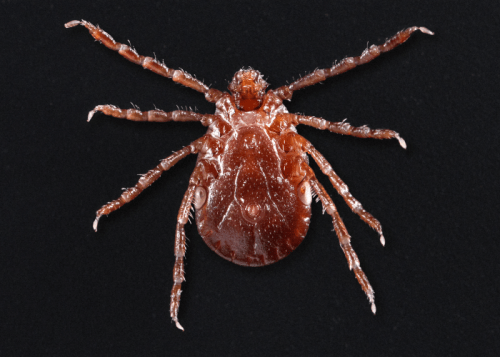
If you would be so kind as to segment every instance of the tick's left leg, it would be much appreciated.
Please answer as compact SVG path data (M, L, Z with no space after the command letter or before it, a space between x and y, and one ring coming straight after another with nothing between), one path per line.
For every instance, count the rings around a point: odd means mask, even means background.
M138 196L144 189L148 187L158 179L163 172L167 171L176 164L176 163L190 154L197 154L204 144L204 137L196 140L189 145L171 155L162 161L159 165L142 176L137 184L133 187L127 189L121 194L119 198L106 204L96 212L96 218L93 224L94 231L97 231L97 227L99 220L102 215L107 215L118 209Z
M190 184L185 194L178 214L175 238L175 261L173 273L173 278L174 284L171 292L170 309L170 313L172 320L176 323L176 327L182 330L185 330L180 324L178 320L178 313L180 302L181 292L182 294L181 285L184 280L185 282L184 273L184 259L186 248L186 237L184 227L188 221L196 187L194 184Z
M174 284L171 292L170 309L170 313L172 320L176 323L176 327L184 331L178 320L178 313L180 302L181 292L182 294L181 285L184 280L184 259L186 248L186 237L184 227L191 216L190 211L195 198L196 187L200 184L201 170L197 167L192 174L189 182L189 186L184 196L178 213L175 238L175 261L173 273L173 278Z
M347 259L349 265L349 269L354 271L356 277L371 304L371 309L374 314L376 313L376 308L374 300L374 291L369 282L365 274L361 268L359 260L350 243L351 238L333 202L321 184L320 184L314 176L310 181L311 187L321 201L324 209L332 218L335 231L339 239L341 247Z
M182 70L174 70L168 67L151 57L139 55L134 49L127 45L117 42L107 33L98 27L84 20L74 20L65 24L66 29L80 25L86 27L94 38L108 48L115 51L128 60L145 68L155 73L171 79L185 86L193 89L204 94L206 99L210 102L215 103L222 94L219 90L211 89L199 80Z
M107 115L117 118L125 119L133 121L152 122L168 122L173 121L178 122L199 121L205 126L213 121L216 115L206 114L201 114L196 112L180 110L177 110L169 112L165 112L157 109L143 112L136 108L130 109L122 109L112 105L97 105L88 115L88 121L90 121L96 112L101 112Z

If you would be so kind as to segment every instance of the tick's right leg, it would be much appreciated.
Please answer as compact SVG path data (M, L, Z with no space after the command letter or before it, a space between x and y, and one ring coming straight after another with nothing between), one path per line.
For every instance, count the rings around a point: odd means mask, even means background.
M309 143L307 151L308 153L318 165L321 171L327 176L334 187L354 213L355 213L366 223L379 234L381 244L385 247L385 239L382 232L382 228L380 222L368 212L363 207L359 201L353 197L349 190L347 185L343 181L335 172L324 156Z
M97 105L88 115L88 121L90 121L95 113L99 111L107 115L119 118L135 121L162 122L177 121L181 122L194 121L200 121L203 125L214 120L215 115L207 114L202 114L190 111L178 110L170 112L165 112L159 109L142 112L137 109L121 109L113 105Z
M106 215L118 209L138 196L144 189L148 187L160 177L163 172L168 170L176 164L176 163L190 154L198 153L202 146L204 141L202 137L189 145L171 155L162 161L158 166L141 176L138 183L133 187L129 188L123 192L119 198L113 201L108 203L96 212L96 218L93 224L94 231L97 231L98 221L102 215Z
M322 185L318 182L316 178L311 178L310 180L311 188L320 200L325 211L332 217L334 228L340 242L340 245L347 259L349 265L349 269L354 271L356 277L371 304L371 309L374 314L376 313L376 308L374 296L374 291L360 265L357 255L351 245L351 238L332 200L327 193Z
M407 145L403 138L396 132L388 129L369 129L366 125L359 127L355 127L346 122L345 120L341 122L331 122L324 119L310 116L296 115L294 119L298 123L314 127L321 130L328 130L331 132L344 135L349 135L360 138L389 139L396 138L402 148L406 149ZM290 116L295 114L286 114Z
M324 69L317 69L313 72L302 77L290 84L280 87L274 91L280 98L290 100L294 91L310 86L323 81L329 78L345 72L358 66L369 62L376 58L381 54L389 51L402 44L410 37L412 33L418 30L426 34L433 35L433 32L424 27L418 27L414 26L399 32L381 45L373 45L363 51L362 55L355 57L348 57L344 59L330 68Z
M347 186L333 170L331 166L324 156L316 150L312 144L303 137L295 133L289 132L285 137L283 143L289 146L294 146L298 148L302 151L308 153L318 165L322 172L327 176L334 187L354 213L355 213L366 223L379 234L381 244L385 246L385 239L382 233L381 223L362 207L361 203L352 196Z

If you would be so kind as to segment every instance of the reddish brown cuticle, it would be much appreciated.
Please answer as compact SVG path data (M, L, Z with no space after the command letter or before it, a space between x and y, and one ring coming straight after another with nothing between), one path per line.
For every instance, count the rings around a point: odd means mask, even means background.
M170 314L177 327L183 329L178 320L181 286L184 279L184 257L186 249L185 225L189 220L193 204L196 209L196 221L199 233L210 248L223 258L242 266L262 266L274 263L289 255L303 240L309 227L312 196L317 196L327 214L331 216L334 228L348 263L369 300L375 314L374 292L350 243L351 238L333 202L308 165L307 154L313 159L352 211L379 234L381 243L385 244L380 223L352 196L347 186L334 171L326 159L303 137L298 134L295 127L300 124L335 133L363 138L396 139L404 149L406 144L399 134L391 130L352 126L345 122L330 122L320 118L288 113L282 100L291 100L294 91L310 86L369 62L406 41L416 29L428 34L434 34L424 27L412 27L399 32L380 46L372 45L359 56L346 58L330 68L316 70L287 85L266 92L268 84L257 70L243 69L235 74L228 88L231 93L208 88L204 83L182 70L174 70L153 58L141 56L129 46L117 42L107 33L88 22L75 20L67 23L66 27L85 26L93 37L128 60L156 73L204 94L206 100L216 105L216 114L204 114L181 110L166 112L157 109L143 112L136 108L121 109L111 105L98 105L88 115L89 121L96 112L127 120L157 122L182 121L198 121L209 128L205 135L161 161L159 165L142 176L135 186L124 191L119 198L105 205L97 211L94 227L95 231L101 216L109 214L131 201L180 160L192 154L198 154L197 164L191 176L178 213L174 247L175 259L170 307Z

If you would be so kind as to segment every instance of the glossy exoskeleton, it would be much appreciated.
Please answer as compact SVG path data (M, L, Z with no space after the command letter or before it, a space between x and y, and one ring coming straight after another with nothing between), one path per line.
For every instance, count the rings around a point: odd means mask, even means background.
M398 33L380 46L372 45L359 56L346 58L330 68L318 69L288 85L266 91L268 85L259 72L252 69L242 69L235 74L228 88L230 93L211 88L182 70L172 70L153 58L142 56L129 46L117 42L105 32L85 20L66 23L67 28L83 24L94 38L132 62L204 94L207 101L216 104L215 114L203 114L181 110L169 112L154 110L143 112L135 108L124 110L111 105L99 105L89 113L88 120L98 111L110 116L136 121L164 122L171 121L198 121L209 128L205 135L163 160L158 166L142 176L136 186L125 190L118 199L107 204L98 210L94 225L96 231L99 217L109 214L132 200L180 160L191 154L198 154L198 160L180 207L175 236L175 263L173 277L174 283L171 295L170 313L178 328L183 329L178 320L186 241L184 227L188 220L192 204L195 208L198 231L208 246L223 258L242 266L261 266L271 264L289 255L303 240L309 227L312 197L317 196L326 212L332 217L334 228L349 265L367 296L375 314L374 292L350 243L350 236L331 199L309 166L306 154L310 155L351 209L380 235L381 244L385 245L381 225L350 193L347 186L338 176L324 157L303 137L298 134L295 127L302 124L335 133L364 138L387 139L394 138L406 149L405 141L393 130L374 130L364 126L355 128L346 122L329 122L320 118L288 113L282 100L290 100L294 91L320 82L368 62L406 41L414 31L419 30L427 34L434 34L424 27L411 27Z

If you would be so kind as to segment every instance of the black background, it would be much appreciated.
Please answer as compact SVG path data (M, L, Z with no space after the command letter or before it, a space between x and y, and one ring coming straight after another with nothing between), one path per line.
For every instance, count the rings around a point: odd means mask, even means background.
M500 346L498 299L499 292L498 189L496 178L499 161L498 127L499 95L498 84L499 4L493 1L458 2L402 1L390 5L350 1L268 2L123 1L115 4L5 1L2 5L0 70L2 203L0 237L0 355L109 356L134 355L287 355L496 355ZM243 268L221 259L203 243L194 225L187 226L188 246L180 316L185 332L176 329L169 316L169 295L172 283L173 247L176 215L196 158L186 158L129 205L101 220L98 234L90 227L97 209L137 182L137 178L170 154L205 133L199 123L134 123L97 114L89 124L86 115L96 104L112 104L129 109L131 101L145 111L156 107L169 111L189 105L203 113L212 113L214 108L202 95L131 63L94 41L84 27L65 29L63 24L76 18L98 24L120 42L130 41L141 55L155 55L172 68L182 68L222 91L239 68L250 66L261 71L273 89L317 68L324 68L346 56L360 55L368 44L379 44L406 26L425 26L437 33L435 37L416 32L408 42L373 62L295 94L287 109L336 121L347 118L352 125L395 129L407 140L408 150L401 149L395 140L383 141L345 137L305 127L297 129L323 153L363 206L383 223L387 245L382 249L377 235L350 210L313 163L312 167L334 200L346 224L363 267L376 292L377 316L373 316L365 297L347 264L332 228L331 220L316 203L308 236L295 252L277 264L262 268Z

